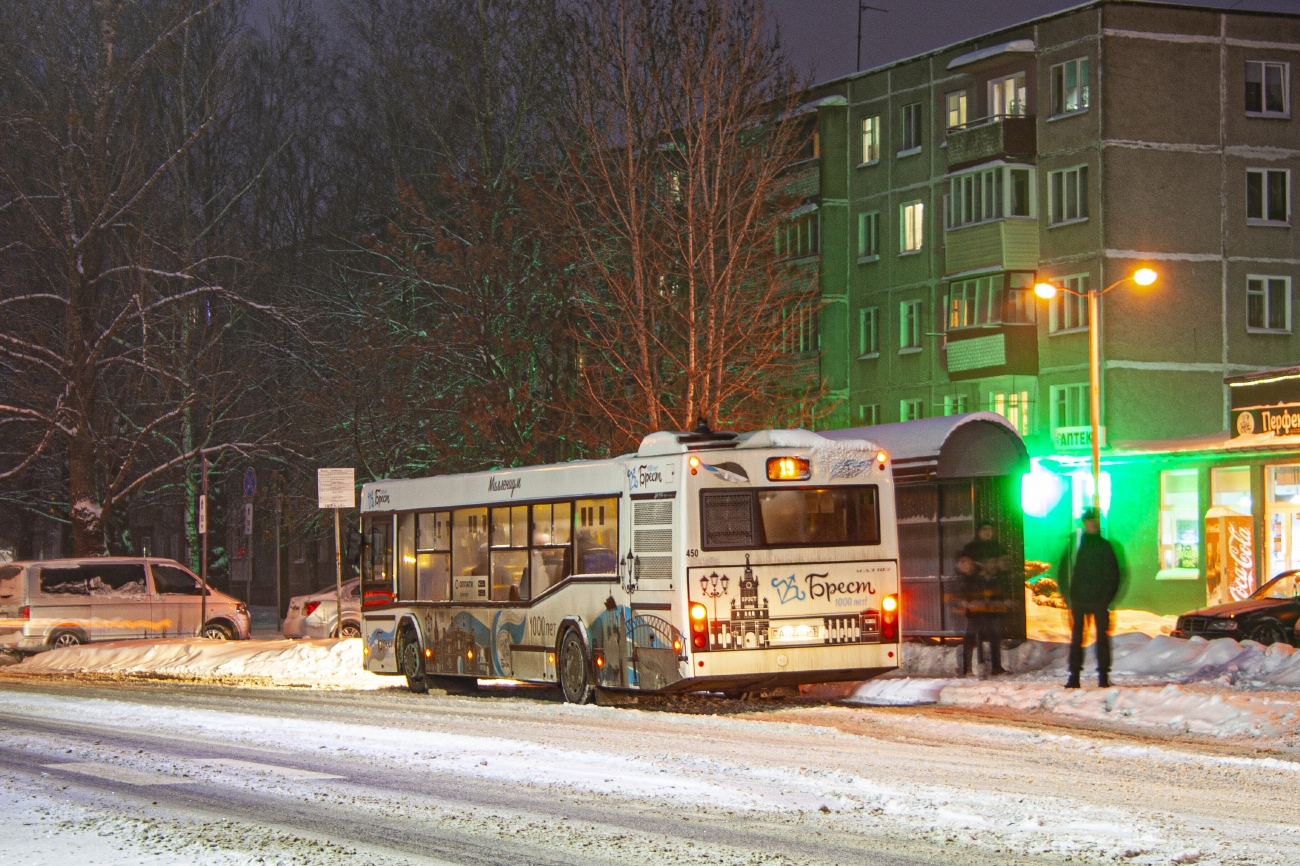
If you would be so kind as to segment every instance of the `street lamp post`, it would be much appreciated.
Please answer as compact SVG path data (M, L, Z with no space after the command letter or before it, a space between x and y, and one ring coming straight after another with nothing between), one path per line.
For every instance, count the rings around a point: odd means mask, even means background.
M1090 435L1093 487L1092 496L1093 506L1100 515L1101 508L1100 483L1100 363L1100 342L1099 319L1100 297L1107 292L1128 281L1144 287L1152 285L1158 278L1157 271L1143 267L1099 290L1094 289L1078 292L1046 282L1038 282L1034 287L1034 292L1039 297L1049 301L1060 291L1071 295L1086 297L1088 306Z

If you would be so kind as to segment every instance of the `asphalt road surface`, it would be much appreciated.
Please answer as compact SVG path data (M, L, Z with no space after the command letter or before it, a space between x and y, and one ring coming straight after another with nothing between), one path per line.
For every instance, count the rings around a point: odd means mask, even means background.
M509 692L466 698L409 695L405 691L355 692L228 688L184 684L0 680L0 786L8 814L0 824L0 864L14 863L555 864L721 864L1300 863L1300 764L1286 756L1260 756L1239 745L1141 739L1112 733L1073 731L929 710L678 701L651 708L572 707L539 692Z

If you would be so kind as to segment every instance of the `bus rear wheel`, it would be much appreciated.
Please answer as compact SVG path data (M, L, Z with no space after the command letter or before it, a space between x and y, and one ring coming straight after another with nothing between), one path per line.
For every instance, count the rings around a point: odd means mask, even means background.
M586 652L581 637L575 629L568 629L562 638L559 649L558 679L565 702L577 704L585 704L590 700L592 689Z
M424 671L424 660L418 639L412 631L408 629L403 631L399 660L401 672L405 675L410 692L417 694L425 694L428 690L428 685Z

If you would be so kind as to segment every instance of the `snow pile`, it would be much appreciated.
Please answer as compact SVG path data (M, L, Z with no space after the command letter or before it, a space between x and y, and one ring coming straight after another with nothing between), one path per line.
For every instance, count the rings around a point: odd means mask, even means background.
M1069 642L1071 632L1069 613L1065 609L1042 605L1035 602L1030 590L1026 587L1026 634L1031 640ZM1120 609L1112 611L1112 634L1141 633L1151 636L1170 634L1176 628L1177 616L1161 616L1149 611L1134 609Z
M1248 694L1192 691L1173 684L1160 688L1119 688L1067 690L1059 686L1046 686L1009 682L985 681L945 688L941 693L939 703L951 705L1007 708L1023 711L1045 711L1077 719L1170 729L1179 732L1221 736L1277 737L1300 729L1300 699L1289 701L1258 697Z
M129 641L110 642L46 651L8 669L12 673L41 675L83 673L227 680L240 679L273 684L340 689L378 689L396 685L394 678L375 675L364 670L360 639L294 641L282 640L214 641L189 638L180 638L151 642Z
M944 688L962 681L957 679L905 678L881 677L862 684L854 690L852 694L843 699L851 703L874 706L908 706L937 703Z

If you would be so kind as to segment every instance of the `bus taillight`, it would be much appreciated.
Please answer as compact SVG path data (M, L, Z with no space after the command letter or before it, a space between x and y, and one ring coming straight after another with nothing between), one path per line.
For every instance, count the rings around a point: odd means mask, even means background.
M24 621L30 621L30 606L24 605L21 609L22 617Z
M692 644L695 649L706 649L708 641L708 631L709 627L706 607L702 604L696 603L690 607L690 625L692 636Z
M899 633L899 603L897 594L891 594L884 597L881 602L882 613L881 620L881 642L890 643L897 642Z

